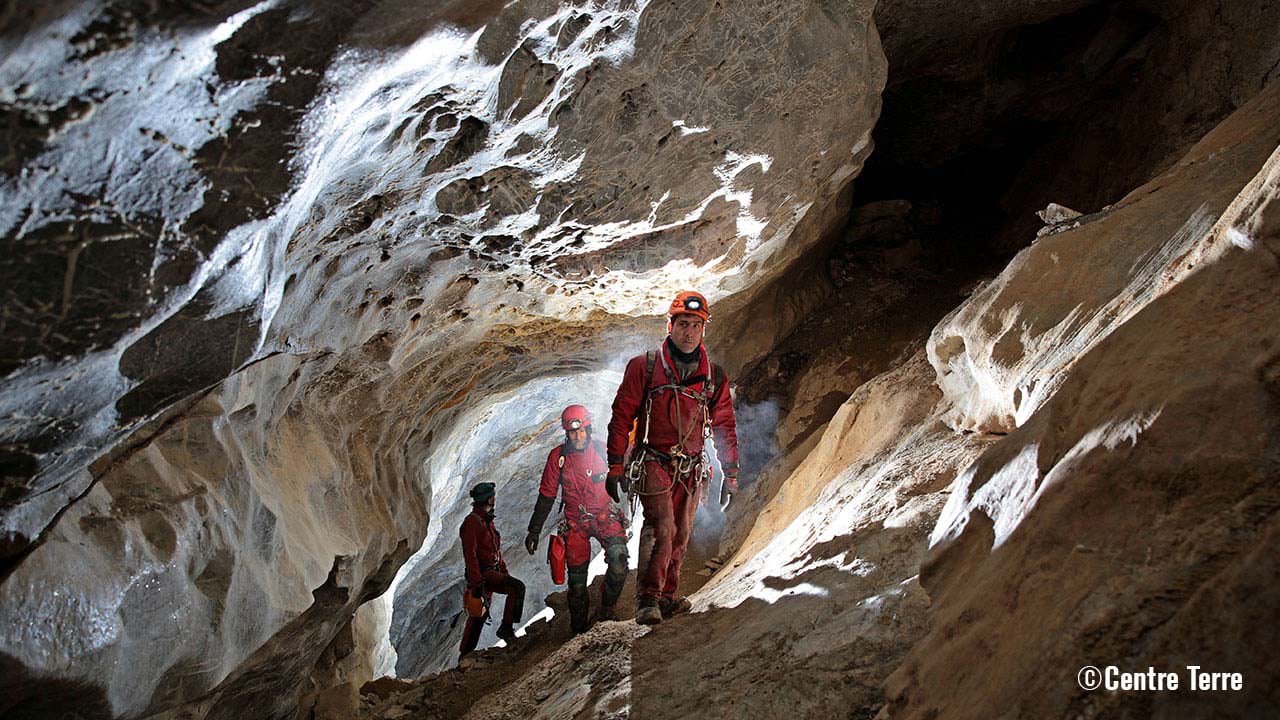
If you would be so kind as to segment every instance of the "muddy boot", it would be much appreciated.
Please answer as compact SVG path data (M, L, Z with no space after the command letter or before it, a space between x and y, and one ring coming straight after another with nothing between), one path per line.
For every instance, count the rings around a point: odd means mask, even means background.
M659 600L659 607L661 614L664 619L670 618L676 615L688 612L692 609L692 604L687 598L683 597L669 599L663 599Z
M589 629L590 624L589 617L590 598L587 583L587 564L575 566L569 568L568 606L572 631L576 634L582 633Z
M582 633L589 629L589 594L585 585L578 588L571 586L569 590L568 606L570 617L570 624L572 631L576 634Z
M496 636L510 644L517 637L511 623L502 623L496 631Z
M640 599L639 605L636 616L636 623L644 625L655 625L662 622L662 613L658 606L657 598L645 597Z
M597 621L618 621L618 616L617 611L615 606L610 605L601 608L596 618Z

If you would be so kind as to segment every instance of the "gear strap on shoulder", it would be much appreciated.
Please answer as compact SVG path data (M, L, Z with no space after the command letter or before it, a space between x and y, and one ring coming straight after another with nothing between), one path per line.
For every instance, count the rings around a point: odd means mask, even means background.
M710 405L725 382L725 376L722 370L712 362L704 349L708 370L707 375L698 375L682 380L676 377L664 353L662 360L666 383L654 386L653 374L656 368L658 351L652 350L646 352L645 400L645 430L643 438L635 447L627 476L634 493L649 494L636 488L641 477L644 455L650 455L674 463L678 475L687 474L692 470L695 459L683 453L684 440L688 437L681 438L668 455L649 444L649 431L651 426L653 397L659 392L667 390L694 400L702 414L702 433L704 438L710 438L712 434ZM680 406L678 401L675 406L677 428L682 426L679 415ZM709 469L704 451L702 456L703 474ZM692 390L691 386L699 383L703 384L700 392Z

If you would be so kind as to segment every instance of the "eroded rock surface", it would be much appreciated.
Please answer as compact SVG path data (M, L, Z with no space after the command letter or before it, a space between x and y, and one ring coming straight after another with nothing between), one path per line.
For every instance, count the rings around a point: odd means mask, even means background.
M774 466L785 478L757 484L773 494L740 520L747 526L725 566L694 596L696 611L629 639L608 622L557 653L525 663L532 649L484 660L521 678L471 708L472 717L502 706L554 717L667 717L675 713L761 717L834 713L863 717L1198 717L1266 715L1275 704L1269 617L1275 610L1277 395L1277 204L1280 200L1280 90L1272 86L1207 136L1180 162L1102 215L1039 240L940 324L913 357L860 386L800 450L800 460ZM1089 664L1179 671L1185 685L1187 664L1245 673L1243 692L1088 693L1077 686L1076 670ZM1039 373L1048 388L1007 417L989 409L1008 396L999 382L947 380L979 366L1011 375ZM438 683L468 684L466 671L430 679L403 700L427 698ZM531 706L527 691L557 672L566 680ZM393 700L364 714L379 719L405 705ZM976 433L965 418L1008 422ZM810 371L823 377L833 360L819 355ZM609 671L623 656L631 662L624 679ZM960 352L938 353L956 334Z
M286 2L175 5L161 14L129 2L45 4L7 34L2 96L11 129L0 221L8 248L4 371L3 641L7 712L57 712L64 687L85 687L84 707L105 715L138 716L186 707L208 718L255 708L281 717L304 689L360 679L371 670L349 618L357 606L387 588L397 567L426 539L443 568L465 483L494 468L491 457L431 462L457 424L507 393L524 393L523 411L540 428L569 401L533 386L541 378L582 376L656 338L661 322L640 333L630 316L656 313L674 290L693 282L717 302L779 275L840 218L838 204L867 154L886 70L867 3L840 6L797 0L743 5L591 2L309 4ZM445 597L441 579L421 597ZM524 524L516 502L505 522Z
M934 628L888 685L894 717L929 717L945 706L956 717L988 717L992 714L1185 717L1264 714L1276 705L1271 628L1253 623L1277 608L1274 564L1280 467L1274 440L1280 423L1275 387L1280 310L1276 298L1280 174L1280 88L1274 85L1208 135L1173 169L1132 193L1107 216L1039 241L935 333L931 354L957 418L989 418L977 396L1007 403L999 383L950 383L947 376L965 372L937 352L957 335L978 357L994 346L996 363L1008 369L1037 367L1037 390L1007 427L1011 432L959 477L932 540L936 545L920 581L934 600ZM1246 691L1231 693L1087 693L1068 681L1081 666L1092 665L1178 672L1186 685L1188 664L1246 675ZM994 341L971 344L968 334L953 334L957 321ZM1078 272L1090 273L1090 283L1070 279ZM983 657L982 673L966 670ZM1036 285L1034 296L1016 289Z

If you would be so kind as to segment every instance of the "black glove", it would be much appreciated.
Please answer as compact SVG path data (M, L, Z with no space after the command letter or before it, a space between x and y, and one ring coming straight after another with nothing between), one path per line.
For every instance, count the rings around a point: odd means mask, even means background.
M525 547L530 555L534 554L537 549L539 542L539 533L535 531L530 531L525 538Z
M739 470L735 467L726 470L724 481L721 491L721 498L720 507L722 512L727 511L738 489L737 474Z
M620 487L626 482L625 477L624 466L620 464L611 464L608 471L608 475L606 479L606 491L614 502L621 503L621 494L619 491Z

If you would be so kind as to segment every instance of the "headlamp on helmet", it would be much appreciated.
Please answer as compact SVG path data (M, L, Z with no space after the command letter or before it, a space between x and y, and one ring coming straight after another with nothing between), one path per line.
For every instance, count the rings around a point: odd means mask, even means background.
M569 431L590 427L592 418L590 413L584 405L572 405L565 408L560 419L564 430Z
M704 296L694 291L683 291L676 296L669 307L668 315L673 318L682 314L689 314L699 317L705 322L710 320L709 306Z

